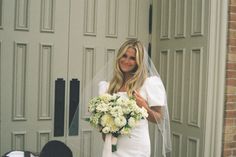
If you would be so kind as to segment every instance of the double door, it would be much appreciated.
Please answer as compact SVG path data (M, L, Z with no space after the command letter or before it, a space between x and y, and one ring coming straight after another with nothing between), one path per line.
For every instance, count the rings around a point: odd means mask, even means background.
M89 125L84 119L88 117L87 106L84 97L93 96L84 94L83 87L86 84L93 78L96 73L110 57L114 56L121 43L128 38L140 38L147 46L149 34L148 31L149 1L137 0L71 0L67 1L61 0L42 0L38 1L24 0L0 0L1 4L0 41L0 57L1 61L0 68L1 93L0 100L0 110L1 114L0 119L0 153L1 155L10 150L28 150L39 153L47 141L54 139L62 141L72 149L74 156L89 157L100 156L102 148L102 142L100 134Z

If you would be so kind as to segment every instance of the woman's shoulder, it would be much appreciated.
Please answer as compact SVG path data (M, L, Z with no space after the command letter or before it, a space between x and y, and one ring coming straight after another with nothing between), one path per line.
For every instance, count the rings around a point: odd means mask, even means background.
M149 76L151 77L147 77L145 80L145 81L143 85L143 89L147 90L154 89L158 89L165 90L165 88L161 79L159 76Z
M161 78L157 76L149 76L151 77L147 77L144 82L144 86L149 86L158 84L162 84Z
M99 95L103 94L107 92L109 86L109 82L105 81L101 81L98 83Z
M149 106L161 106L165 105L166 98L166 94L164 86L160 77L158 76L153 76L146 78L144 85L144 88L143 88L146 94L147 98L147 99Z
M104 86L109 84L109 82L105 81L101 81L97 84L100 86Z

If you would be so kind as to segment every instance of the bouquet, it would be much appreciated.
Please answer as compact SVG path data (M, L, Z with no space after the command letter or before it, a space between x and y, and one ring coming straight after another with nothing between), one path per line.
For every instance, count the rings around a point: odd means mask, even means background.
M93 98L89 101L89 111L91 115L89 119L90 124L96 128L97 128L104 134L111 134L114 139L115 137L116 142L112 143L112 152L116 151L117 149L117 137L121 135L129 135L132 129L137 125L138 121L148 116L147 111L145 108L140 108L136 103L135 99L132 97L126 97L115 94L112 95L108 94L104 94Z

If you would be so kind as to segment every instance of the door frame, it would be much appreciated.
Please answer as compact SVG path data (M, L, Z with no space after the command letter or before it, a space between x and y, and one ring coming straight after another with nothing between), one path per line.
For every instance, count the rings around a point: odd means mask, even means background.
M205 145L204 156L207 157L221 157L222 152L223 150L222 146L223 142L222 141L224 124L224 109L225 101L224 103L225 91L225 83L226 63L227 47L228 15L228 0L209 0L209 7L210 23L208 28L209 32L208 42L209 44L208 50L209 54L208 63L208 81L207 100L206 123Z

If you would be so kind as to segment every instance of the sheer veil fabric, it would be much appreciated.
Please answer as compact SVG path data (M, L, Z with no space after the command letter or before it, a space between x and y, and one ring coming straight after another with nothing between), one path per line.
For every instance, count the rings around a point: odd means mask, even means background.
M159 149L156 150L162 150L161 154L165 157L167 152L168 154L172 149L170 131L169 114L168 109L166 92L163 84L161 80L160 76L155 67L145 48L144 49L144 62L143 66L146 66L143 68L147 68L148 74L148 78L153 77L157 77L160 79L161 85L161 89L163 93L164 104L161 104L163 117L161 121L156 120L157 123L155 131L155 140L160 140L160 136L162 144L160 145L154 146ZM93 77L93 79L88 81L89 80L84 81L88 83L83 83L81 91L82 93L82 100L81 104L86 107L88 107L88 101L93 97L99 95L98 90L98 86L99 82L104 81L105 81L109 82L111 79L113 75L113 71L115 64L115 58L112 58L99 69ZM77 116L75 116L71 124L78 122ZM70 124L70 131L74 132L73 131L73 127ZM160 141L157 141L153 143L160 143Z

